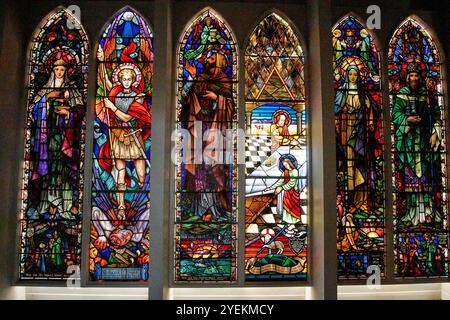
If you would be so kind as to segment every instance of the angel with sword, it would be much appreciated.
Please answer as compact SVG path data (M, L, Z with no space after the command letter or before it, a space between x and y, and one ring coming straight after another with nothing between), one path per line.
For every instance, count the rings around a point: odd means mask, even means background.
M104 63L100 63L101 70L100 74L104 89L103 105L103 117L109 128L108 136L109 142L101 146L99 164L107 172L117 171L116 177L117 217L121 221L127 219L124 195L130 183L130 178L126 176L126 161L133 161L137 176L139 189L144 186L146 166L151 166L145 151L145 142L150 136L151 113L143 91L144 81L139 67L133 63L121 63L114 70L112 76L113 83L109 78ZM99 47L97 57L100 62L104 61L103 49Z

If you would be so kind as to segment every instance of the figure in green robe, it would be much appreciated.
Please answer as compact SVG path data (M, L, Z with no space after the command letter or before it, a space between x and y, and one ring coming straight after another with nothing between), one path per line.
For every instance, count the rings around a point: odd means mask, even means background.
M51 250L51 259L52 263L56 270L59 270L63 264L61 249L61 243L62 241L57 232L55 231L52 245Z
M392 113L392 119L394 126L394 149L397 156L394 173L397 191L397 216L400 222L399 226L401 230L409 229L424 225L439 224L442 220L441 209L437 202L442 188L441 157L438 151L442 138L442 126L439 107L434 101L428 98L427 90L421 84L421 80L418 63L410 63L407 68L407 86L400 89L396 95Z

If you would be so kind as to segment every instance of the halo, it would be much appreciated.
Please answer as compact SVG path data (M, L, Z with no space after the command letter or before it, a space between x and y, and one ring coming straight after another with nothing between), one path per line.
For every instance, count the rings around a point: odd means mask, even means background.
M64 46L62 47L56 47L49 50L45 53L42 60L45 67L48 73L51 73L53 69L53 63L58 60L64 60L67 64L67 74L70 75L74 72L74 67L80 63L79 57L74 50L68 47Z
M286 124L288 127L291 123L291 117L288 111L281 109L273 113L272 118L272 123L276 123L277 122L276 119L278 116L282 114L285 115L286 119Z
M283 162L285 159L289 159L292 163L295 168L298 168L298 161L295 157L294 155L290 154L282 154L278 160L279 162L278 166L280 171L283 172L285 168L283 164Z
M274 237L275 235L275 231L271 228L266 228L262 230L261 231L259 235L260 239L263 240L264 236L267 235L271 235L269 236Z
M114 69L113 74L113 80L116 84L120 84L119 78L119 74L122 70L126 69L130 69L134 71L136 75L136 79L134 83L131 85L134 87L138 87L141 81L142 75L142 74L138 66L132 63L123 63Z
M368 73L369 75L370 73L368 69L363 60L358 57L354 56L348 56L350 57L346 57L341 60L337 69L339 74L335 74L340 76L340 78L345 79L346 74L347 70L350 66L356 66L360 74L361 79L362 78L366 78Z

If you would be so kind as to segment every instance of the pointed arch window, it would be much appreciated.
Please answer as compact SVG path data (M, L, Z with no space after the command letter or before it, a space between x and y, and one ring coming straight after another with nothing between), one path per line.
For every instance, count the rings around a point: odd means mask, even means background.
M89 261L90 280L95 281L105 280L118 281L144 281L148 280L150 196L151 120L153 66L153 34L148 24L140 14L127 6L114 16L100 38L97 54L97 83L94 124L92 198Z
M365 277L367 268L371 265L380 266L382 275L384 274L385 258L385 221L383 137L383 120L381 86L381 71L380 56L372 34L354 16L347 16L332 29L334 81L335 99L334 103L336 136L337 190L336 208L337 212L337 228L338 274L339 278L354 278Z
M58 280L68 277L67 268L72 265L80 265L81 253L82 204L84 183L83 176L85 136L85 123L88 59L89 49L87 36L80 22L65 9L58 8L47 16L35 31L30 44L28 71L28 92L22 198L20 217L21 232L20 263L20 279Z
M176 156L175 189L175 259L174 278L175 282L186 281L236 281L237 169L235 131L237 127L237 45L231 30L219 15L210 9L206 9L187 27L179 43L178 52L176 127L179 134L176 144L179 150Z
M245 200L245 240L245 277L247 281L259 281L307 279L308 226L307 178L308 174L307 125L307 115L305 95L304 70L305 56L299 40L289 23L275 13L271 13L258 24L249 38L245 53L245 66L246 78L245 105L246 125L245 158L246 193Z
M448 272L447 257L448 243L447 178L446 133L447 129L446 110L444 105L442 81L442 59L437 45L425 26L415 18L409 17L396 30L390 41L388 56L389 87L391 120L394 219L395 277L433 277L446 276Z

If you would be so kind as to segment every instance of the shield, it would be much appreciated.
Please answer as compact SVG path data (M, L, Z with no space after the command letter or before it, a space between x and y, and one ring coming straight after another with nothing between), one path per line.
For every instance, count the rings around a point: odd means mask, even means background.
M289 240L289 245L292 251L297 255L301 252L304 246L306 241L307 233L305 232L303 232L298 235L299 236L290 237Z
M294 238L289 238L289 244L292 251L297 255L301 252L304 246L304 241L301 240L297 238L292 237Z

